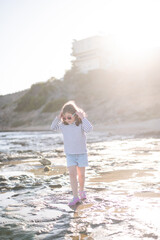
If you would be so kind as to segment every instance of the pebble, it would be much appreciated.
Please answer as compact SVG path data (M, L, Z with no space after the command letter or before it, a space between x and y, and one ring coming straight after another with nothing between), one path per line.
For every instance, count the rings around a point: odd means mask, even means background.
M39 160L40 163L45 166L47 165L51 165L51 161L47 159L43 159Z

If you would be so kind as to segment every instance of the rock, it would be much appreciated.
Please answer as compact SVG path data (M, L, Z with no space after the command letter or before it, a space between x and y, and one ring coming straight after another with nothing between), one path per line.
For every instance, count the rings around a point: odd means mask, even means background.
M45 172L50 171L52 169L48 166L47 165L44 169Z
M0 161L1 162L3 162L8 161L8 157L6 156L1 156Z
M1 182L0 185L0 187L6 186L8 184L4 182Z
M47 165L51 165L51 161L47 160L49 159L42 158L44 159L39 160L40 163L45 166Z
M12 176L8 178L10 179L8 180L19 180L19 176Z
M18 184L14 186L13 189L14 190L20 190L25 188L25 186L24 185L20 185Z
M55 152L58 153L62 153L64 151L61 149L55 149Z
M7 181L7 179L2 175L0 175L0 181Z
M50 184L49 187L52 188L61 188L63 186L60 184Z

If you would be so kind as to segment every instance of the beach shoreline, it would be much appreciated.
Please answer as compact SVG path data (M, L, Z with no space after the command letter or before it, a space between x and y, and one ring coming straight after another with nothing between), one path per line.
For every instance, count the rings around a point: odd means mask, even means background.
M102 122L101 124L93 123L93 131L98 134L99 133L100 135L103 134L107 136L113 136L117 135L121 136L146 137L160 137L160 120L159 118L157 119L148 120L142 121L119 122L113 123L104 123ZM45 126L47 125L42 126L38 125L40 126L23 126L23 127L0 129L0 132L10 132L14 131L21 132L21 131L26 132L31 132L48 131L46 132L52 131L49 126Z

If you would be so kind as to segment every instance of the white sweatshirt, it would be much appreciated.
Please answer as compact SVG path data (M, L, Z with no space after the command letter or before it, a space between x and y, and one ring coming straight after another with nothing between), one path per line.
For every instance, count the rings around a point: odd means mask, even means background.
M63 135L64 147L64 152L67 154L80 154L87 153L86 140L86 133L90 132L92 130L92 126L90 122L85 118L82 119L82 123L78 126L74 123L67 125L63 124L57 116L53 121L51 125L51 129L58 132L60 129Z

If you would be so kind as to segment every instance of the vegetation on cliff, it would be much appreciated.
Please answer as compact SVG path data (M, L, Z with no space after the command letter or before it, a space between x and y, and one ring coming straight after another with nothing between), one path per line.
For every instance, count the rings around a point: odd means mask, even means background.
M102 70L95 70L91 71L87 74L82 74L72 69L66 72L63 81L53 78L49 79L47 82L39 83L32 85L30 89L24 91L19 93L0 96L0 129L7 129L20 127L41 126L47 126L60 109L65 102L69 100L74 100L88 113L91 120L97 123L136 120L143 120L147 119L160 118L160 98L159 94L160 90L159 68L157 63L146 68L136 69L114 70L110 70L106 71Z

